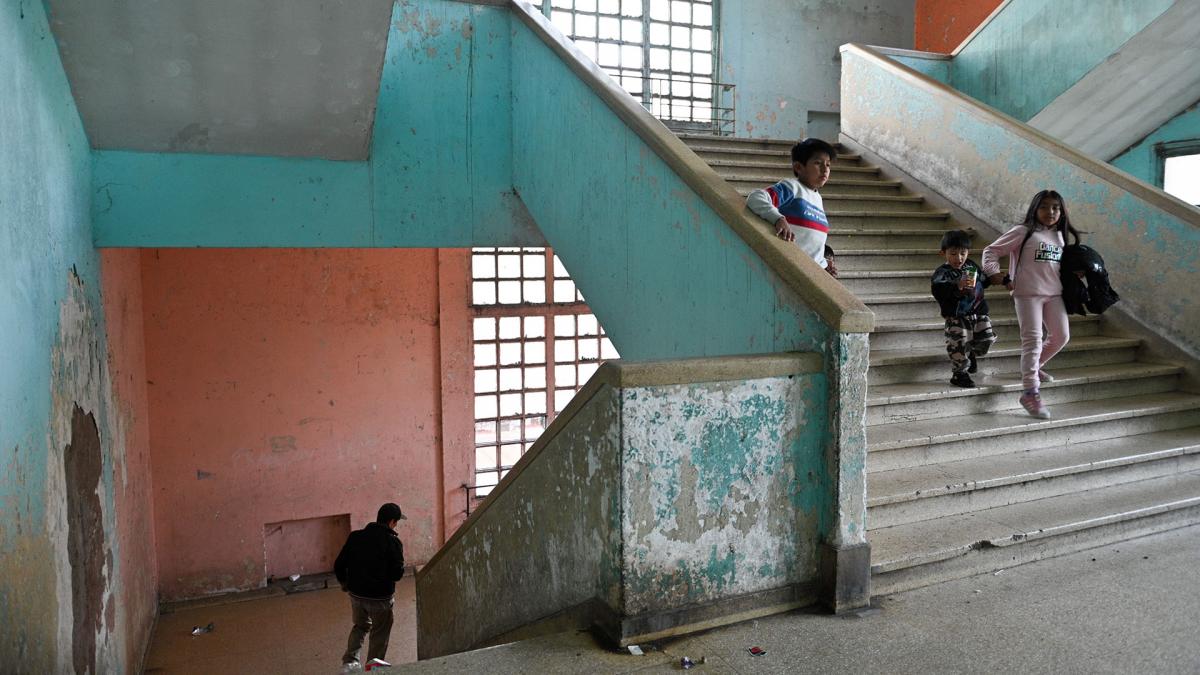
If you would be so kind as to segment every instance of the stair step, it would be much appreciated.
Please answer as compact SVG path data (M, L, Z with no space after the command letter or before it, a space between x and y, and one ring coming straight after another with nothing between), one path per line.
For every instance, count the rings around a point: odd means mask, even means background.
M935 249L942 237L945 229L944 222L933 220L929 221L922 227L841 228L841 220L830 216L829 243L838 251L845 250L849 252L885 248L892 248L902 250L918 250L923 246L933 245ZM912 209L910 213L923 214L931 214L935 212ZM932 268L928 276L932 276Z
M822 190L822 195L829 194L834 194L842 196L853 195L899 195L903 185L899 181L883 180L845 179L832 178ZM760 184L756 185L735 186L738 193L744 197L748 196L753 190L766 186L768 184ZM784 176L776 176L776 180Z
M906 293L864 294L858 297L875 313L877 321L908 321L915 322L927 320L940 316L940 308L927 287L919 291ZM1002 287L996 287L985 292L985 297L988 303L991 318L1007 315L1015 316L1015 305L1011 296ZM844 260L839 249L836 263L841 271ZM847 273L839 271L839 279Z
M872 548L873 590L879 594L892 593L965 576L1002 569L1027 562L1190 524L1200 521L1200 471L1188 472L958 515L869 531Z
M870 337L871 348L881 350L921 349L944 345L944 320L935 312L931 315L926 315L916 318L889 320L885 321L877 320ZM1071 339L1100 335L1100 316L1090 315L1085 317L1073 317L1070 322ZM990 316L996 335L1007 336L1019 335L1019 326L1015 314L996 313Z
M925 349L871 350L868 374L869 387L902 383L943 381L948 379L948 360L944 347L930 347ZM1054 357L1049 369L1052 373L1061 370L1133 362L1141 342L1137 339L1099 335L1074 338ZM979 372L972 377L983 379L1019 371L1021 349L1016 337L1001 334L1000 338L978 362Z
M946 360L942 379L934 382L913 382L875 386L868 389L866 420L867 426L1015 410L1022 387L1019 373L1011 372L987 376L973 374L977 387L962 388L949 384L950 365ZM1175 391L1183 369L1177 365L1140 362L1136 361L1078 368L1051 369L1056 381L1041 384L1043 395L1058 404L1088 399L1092 400Z
M970 512L1157 477L1173 473L1200 470L1200 426L1182 429L1047 448L872 473L868 477L868 523L876 529Z
M879 425L867 427L868 457L867 463L870 471L882 471L1034 449L1200 425L1200 396L1177 392L1153 394L1056 404L1051 400L1047 401L1054 416L1051 420L1034 418L1018 408L1002 412L958 416L952 419L933 419Z
M934 210L922 197L913 195L830 195L822 193L824 205L827 210L838 211L863 211L880 210L893 212L898 211L930 211Z
M729 171L735 173L739 170L745 169L744 173L755 175L766 173L779 176L792 174L790 152L780 152L768 154L750 151L736 159L713 159L707 162L713 168L719 172ZM861 156L856 154L846 155L839 154L834 166L842 165L851 166L859 164L862 160ZM722 152L726 150L712 149L703 149L704 152Z
M894 294L903 294L929 293L932 270L848 270L839 272L839 281L849 290L859 296L887 293ZM838 247L831 243L834 249L838 251Z
M798 141L787 139L749 138L733 136L720 136L709 134L687 133L674 134L690 146L694 144L703 145L713 145L733 147L778 148L788 151Z

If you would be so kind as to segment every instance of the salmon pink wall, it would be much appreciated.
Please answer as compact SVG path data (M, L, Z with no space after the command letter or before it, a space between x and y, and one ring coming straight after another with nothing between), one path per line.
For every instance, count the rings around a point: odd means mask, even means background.
M950 53L980 25L1003 0L916 0L914 48L918 50L945 53Z
M140 664L157 616L158 571L152 514L152 471L150 454L144 335L142 316L141 259L137 250L106 249L100 252L102 293L106 326L107 355L115 408L113 433L122 438L125 451L114 467L114 490L116 513L118 564L117 573L122 579L119 603L124 634L128 635L124 662L136 668Z
M409 563L421 563L431 556L462 506L460 485L469 473L469 447L443 450L443 399L463 408L454 391L442 392L442 376L469 380L469 361L466 373L442 372L443 353L469 349L468 321L439 323L439 301L466 309L466 254L428 249L195 249L159 249L142 251L146 353L155 498L155 518L163 597L172 599L261 586L265 579L264 524L349 514L352 527L362 527L384 501L398 501L409 518L399 526ZM458 289L442 289L441 277L462 277ZM469 439L470 417L457 420Z

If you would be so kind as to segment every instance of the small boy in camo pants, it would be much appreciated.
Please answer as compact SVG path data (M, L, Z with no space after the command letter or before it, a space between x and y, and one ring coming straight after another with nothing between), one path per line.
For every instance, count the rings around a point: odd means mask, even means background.
M945 340L953 371L950 384L961 387L975 387L969 374L977 372L977 356L985 355L996 339L988 313L988 306L984 296L984 289L989 283L980 266L969 258L970 236L963 230L951 230L944 235L941 242L941 251L947 262L935 270L931 279L931 293L939 303L941 314L945 320Z

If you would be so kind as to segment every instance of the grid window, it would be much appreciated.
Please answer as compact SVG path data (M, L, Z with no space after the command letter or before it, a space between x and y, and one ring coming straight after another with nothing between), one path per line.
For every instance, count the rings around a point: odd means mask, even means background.
M655 115L664 121L705 125L719 133L732 130L732 109L724 105L729 87L713 80L716 45L715 0L542 0L543 11L559 29L574 41L577 47Z
M485 497L530 447L604 360L619 358L618 353L591 312L560 259L548 248L479 248L472 251L473 310L472 331L474 361L475 497Z

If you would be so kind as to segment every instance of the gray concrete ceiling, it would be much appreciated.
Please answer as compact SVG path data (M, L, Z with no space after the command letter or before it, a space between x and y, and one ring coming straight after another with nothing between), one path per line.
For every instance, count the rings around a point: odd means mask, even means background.
M366 159L393 0L48 0L52 28L88 136L94 148L111 149L316 157L341 160Z
M1200 99L1200 1L1184 0L1176 3L1113 54L1031 119L1028 124L1101 161L1108 161Z

